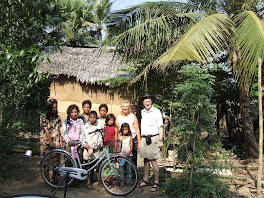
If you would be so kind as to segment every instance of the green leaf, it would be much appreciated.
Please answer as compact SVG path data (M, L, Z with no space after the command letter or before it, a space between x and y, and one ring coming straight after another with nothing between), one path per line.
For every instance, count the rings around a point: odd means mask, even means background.
M91 22L86 21L82 23L82 27L87 27L88 26L92 28L96 28L96 24L95 24Z
M6 57L8 61L13 55L14 54L8 53Z
M236 72L238 78L244 83L248 84L252 84L254 78L257 72L258 68L258 59L260 58L264 59L264 22L258 18L254 12L250 11L246 11L239 14L235 17L235 22L237 26L236 42L238 46L238 62L234 68Z
M32 72L31 74L30 72L29 78L32 78L34 74L34 72Z
M20 56L23 56L25 53L25 51L23 50L21 51L20 52Z
M39 56L39 54L37 54L32 58L31 63L33 63Z
M213 58L217 59L217 53L227 49L228 42L233 32L233 28L234 24L227 15L221 14L215 14L210 16L209 16L204 19L196 24L186 32L183 36L173 47L168 50L163 54L155 61L151 64L146 67L142 73L133 79L132 83L138 81L141 77L145 76L150 69L153 68L164 70L173 64L174 66L178 64L183 61L196 61L202 63L210 63L213 59Z

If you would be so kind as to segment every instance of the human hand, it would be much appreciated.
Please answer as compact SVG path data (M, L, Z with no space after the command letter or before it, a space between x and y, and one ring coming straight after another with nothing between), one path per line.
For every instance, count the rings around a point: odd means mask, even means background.
M163 142L161 141L159 141L159 148L162 148L163 146Z
M52 149L55 148L56 148L56 144L53 142L52 141L49 145Z

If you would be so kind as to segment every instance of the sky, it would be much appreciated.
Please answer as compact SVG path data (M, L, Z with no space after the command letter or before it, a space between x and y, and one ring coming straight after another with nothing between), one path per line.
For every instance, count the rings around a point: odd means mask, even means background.
M146 2L154 2L163 1L161 0L117 0L113 3L112 8L113 12L114 10L118 10L122 9L135 5L140 4Z

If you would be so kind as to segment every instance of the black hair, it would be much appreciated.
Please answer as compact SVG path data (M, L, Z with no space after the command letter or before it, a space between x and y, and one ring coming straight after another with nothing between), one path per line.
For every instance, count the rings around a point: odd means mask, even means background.
M108 108L107 104L102 104L99 106L99 110L100 112L101 108L106 108L106 109L108 113Z
M70 124L70 115L73 109L76 109L79 114L80 112L80 111L77 105L73 104L69 106L67 110L67 124Z
M97 112L95 111L90 111L88 115L90 116L91 115L95 115L97 118Z
M82 102L82 108L85 104L89 104L90 106L90 108L92 108L92 104L90 100L86 100Z
M124 135L123 132L124 128L127 127L128 128L128 132L127 136L131 136L132 134L132 132L131 131L128 123L123 123L121 126L120 131L119 132L123 135Z
M114 120L113 126L115 126L115 123L116 119L114 115L115 114L108 114L106 117L105 122L106 126L109 126L108 123L111 118L115 119Z
M51 121L52 118L57 118L58 116L58 111L55 112L57 113L53 113L52 111L54 104L57 104L58 103L56 99L51 99L47 101L46 108L46 116L49 121Z

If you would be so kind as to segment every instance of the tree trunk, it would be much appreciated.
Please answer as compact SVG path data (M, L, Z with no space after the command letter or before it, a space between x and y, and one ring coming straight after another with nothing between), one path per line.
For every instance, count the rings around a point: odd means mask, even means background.
M239 88L240 90L240 104L241 118L242 128L244 135L244 143L246 150L246 156L247 158L251 157L256 159L257 157L258 159L258 144L254 133L253 126L253 121L251 116L250 103L250 99L249 92L241 83Z
M259 58L258 79L258 90L259 108L259 154L260 152L259 159L259 164L257 178L257 195L260 196L261 196L261 187L262 189L261 183L262 171L263 151L263 122L262 105L262 72L261 70L262 60L263 59Z
M97 36L100 42L102 41L102 28L100 27L98 27L97 32Z

